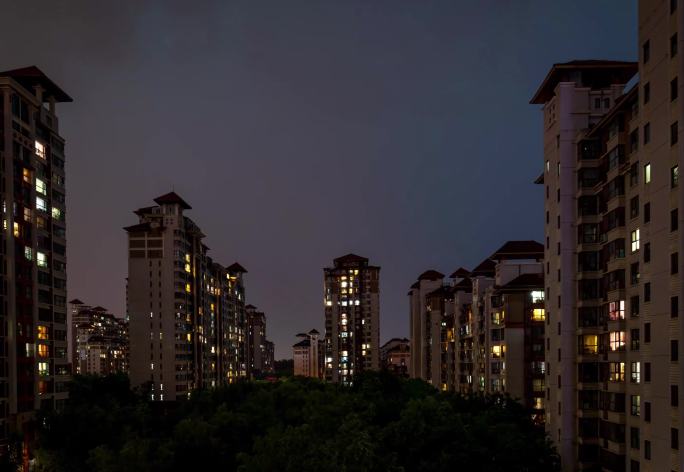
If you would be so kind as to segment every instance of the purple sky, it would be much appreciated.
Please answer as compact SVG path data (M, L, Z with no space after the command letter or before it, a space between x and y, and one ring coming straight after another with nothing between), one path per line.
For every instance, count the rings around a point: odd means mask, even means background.
M295 333L314 328L323 331L322 270L335 257L354 251L381 266L381 340L408 335L407 289L421 271L432 267L448 274L462 264L469 269L509 239L542 239L542 190L531 183L542 169L541 114L527 102L553 62L591 58L636 59L636 5L634 0L514 1L296 1L95 1L90 0L4 2L0 22L0 70L36 64L76 100L58 109L67 146L68 295L122 314L125 310L126 240L122 227L138 221L132 211L173 188L194 207L188 214L204 231L214 260L227 264L237 260L247 268L247 299L267 313L269 337L276 343L276 358L290 357Z

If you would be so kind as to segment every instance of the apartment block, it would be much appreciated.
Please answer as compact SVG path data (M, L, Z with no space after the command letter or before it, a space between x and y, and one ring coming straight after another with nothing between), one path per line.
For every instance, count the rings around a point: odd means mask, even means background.
M470 271L460 267L446 281L439 272L432 270L423 272L409 293L412 330L423 332L423 337L412 340L412 346L419 346L419 351L411 351L411 365L422 372L422 376L415 376L433 384L438 389L466 394L477 393L507 393L531 409L533 418L539 424L544 423L544 379L545 367L544 348L543 245L533 241L509 241ZM421 289L425 289L421 299Z
M393 373L401 377L409 377L409 367L411 358L410 351L410 340L406 338L392 338L380 347L380 360L382 369Z
M0 72L0 159L2 163L0 178L0 193L2 197L2 232L0 248L1 271L0 296L0 447L3 454L10 433L22 436L29 442L32 435L30 422L36 409L60 408L67 397L66 385L69 379L69 371L67 347L65 183L65 140L60 135L56 104L73 101L68 95L36 66Z
M273 371L273 344L266 339L266 317L264 313L257 310L254 305L246 305L247 335L247 363L248 377L253 378L256 376Z
M243 277L246 270L236 263L226 268L214 262L208 255L208 247L202 243L204 236L200 228L183 213L191 208L180 196L172 192L155 199L155 206L141 208L135 211L140 223L125 228L128 234L128 263L127 312L130 324L130 374L132 385L148 387L151 400L161 401L187 398L193 390L212 387L234 381L247 375L245 299Z
M303 340L293 345L294 375L322 379L324 374L324 362L325 341L319 338L320 334L317 330L313 329L307 333L299 334L298 337L303 337Z
M333 267L324 268L325 341L325 377L328 381L349 385L353 384L353 376L367 370L379 370L379 337L379 277L380 267L369 265L368 259L354 254L348 255L334 259Z
M128 373L129 356L128 349L128 322L109 313L101 306L92 307L77 299L73 299L68 303L71 305L70 354L73 374L88 375L108 375L118 373Z

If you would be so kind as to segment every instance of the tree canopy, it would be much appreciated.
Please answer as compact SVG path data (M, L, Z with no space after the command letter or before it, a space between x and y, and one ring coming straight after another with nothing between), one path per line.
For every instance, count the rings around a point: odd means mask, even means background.
M46 413L39 419L41 426L36 454L39 470L45 472L121 472L209 470L252 472L280 471L285 472L407 472L468 470L473 471L553 471L559 469L559 460L542 429L532 423L528 412L516 402L502 396L463 396L440 393L422 381L400 379L388 373L368 373L357 378L353 387L348 388L308 379L298 378L272 383L245 382L194 394L191 400L173 403L154 403L130 390L127 376L76 377L72 384L69 401L63 411Z

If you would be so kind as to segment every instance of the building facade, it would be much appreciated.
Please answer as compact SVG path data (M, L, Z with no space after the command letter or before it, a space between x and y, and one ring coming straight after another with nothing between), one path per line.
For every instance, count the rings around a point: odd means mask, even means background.
M128 322L111 314L104 308L99 306L93 307L86 305L77 298L68 302L72 305L71 316L70 356L73 374L88 375L108 375L116 373L128 373L129 354L128 349L129 340L128 331Z
M380 267L369 265L368 259L352 254L334 259L334 266L324 269L325 341L325 380L348 385L352 384L354 375L367 370L379 370L379 337L379 277Z
M183 213L191 208L182 198L172 192L155 199L156 206L141 208L135 211L140 223L125 228L128 234L128 261L127 310L130 326L130 375L132 385L148 387L150 398L157 401L174 400L189 397L191 390L214 387L247 376L245 299L243 277L246 270L236 263L226 268L214 262L208 255L208 249L202 242L204 235L196 224Z
M247 362L248 376L251 378L267 373L273 372L274 352L274 344L266 339L266 317L264 313L257 310L255 306L251 305L246 305L246 315L247 325L246 329L247 337L246 345L247 351Z
M56 104L73 100L35 66L0 73L0 158L3 164L0 179L3 227L0 255L2 262L0 301L0 445L6 446L10 432L31 438L30 424L34 410L59 408L67 398L66 385L69 379L67 344L65 184L65 140L60 136Z
M410 340L405 338L392 338L380 347L380 352L381 368L401 377L409 377L409 367L411 358L410 351Z

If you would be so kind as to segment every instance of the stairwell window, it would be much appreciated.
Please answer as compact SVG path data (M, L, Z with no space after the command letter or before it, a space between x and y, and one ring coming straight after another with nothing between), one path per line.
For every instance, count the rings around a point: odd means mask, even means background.
M651 165L650 163L646 163L644 167L644 182L648 184L649 183L651 182Z
M635 229L636 230L631 231L631 252L633 253L639 250L640 246L640 232L639 228Z

